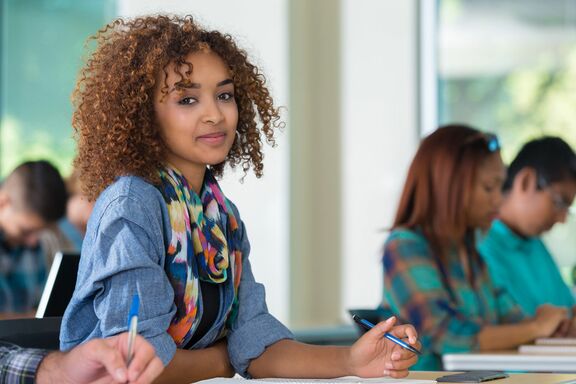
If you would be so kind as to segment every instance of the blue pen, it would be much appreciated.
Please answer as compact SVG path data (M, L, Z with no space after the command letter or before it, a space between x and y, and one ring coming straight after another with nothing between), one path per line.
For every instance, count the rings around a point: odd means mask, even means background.
M133 357L133 353L134 343L137 333L137 329L139 306L139 294L133 295L131 306L128 317L128 337L127 360L127 365L129 365Z
M420 351L408 344L402 340L394 336L387 332L384 335L384 337L393 342L399 345L403 348L408 350L418 355L422 355L421 351ZM369 321L365 319L363 319L356 315L353 315L352 317L354 321L360 325L365 329L369 330L376 326Z

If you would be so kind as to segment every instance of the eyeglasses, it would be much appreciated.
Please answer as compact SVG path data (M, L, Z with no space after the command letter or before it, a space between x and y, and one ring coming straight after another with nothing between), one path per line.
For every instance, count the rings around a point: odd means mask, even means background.
M567 201L561 194L551 188L549 183L543 176L539 175L537 182L537 188L542 190L547 189L550 194L554 206L556 210L561 212L564 211L569 211L572 204L572 202Z

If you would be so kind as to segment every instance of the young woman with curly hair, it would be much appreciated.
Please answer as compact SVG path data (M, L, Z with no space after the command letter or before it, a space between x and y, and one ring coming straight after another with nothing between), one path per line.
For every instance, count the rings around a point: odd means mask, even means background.
M267 312L263 286L255 282L248 257L250 249L245 229L235 205L225 197L216 180L227 166L241 165L245 172L252 169L258 177L262 174L262 138L274 144L274 129L280 125L278 113L274 106L263 76L229 35L203 29L190 17L154 16L127 21L118 20L108 25L95 36L97 46L83 70L74 94L75 110L73 119L78 145L76 164L87 195L97 200L87 228L76 290L64 316L61 334L61 348L68 349L89 339L117 334L125 330L127 316L133 294L140 294L139 332L153 345L166 366L160 382L186 382L238 373L255 377L331 377L349 375L402 377L417 358L410 353L381 337L388 330L418 346L413 326L394 326L394 319L379 324L351 347L319 347L296 342L288 329Z

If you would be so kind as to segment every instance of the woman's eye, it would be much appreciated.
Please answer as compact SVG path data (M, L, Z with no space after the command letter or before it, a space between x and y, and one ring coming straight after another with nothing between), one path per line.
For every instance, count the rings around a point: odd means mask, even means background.
M492 192L495 188L494 186L488 185L484 185L484 190L488 193Z
M218 96L218 99L224 101L229 101L233 100L234 97L232 93L228 92L224 93L223 93Z
M187 97L180 99L178 102L178 104L183 105L189 105L193 104L197 102L195 98L191 97Z

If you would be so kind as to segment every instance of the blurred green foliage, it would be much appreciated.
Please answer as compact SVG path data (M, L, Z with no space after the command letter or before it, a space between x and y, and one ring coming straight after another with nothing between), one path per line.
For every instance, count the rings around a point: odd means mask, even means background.
M497 133L502 143L504 161L509 162L526 141L544 135L560 136L576 149L576 45L560 64L552 66L546 59L540 64L519 69L504 75L468 78L441 79L441 97L441 123L458 122L470 124L480 129Z
M46 159L54 163L64 175L69 175L75 151L71 123L72 107L70 99L78 71L81 67L86 39L98 30L115 11L115 2L111 0L0 0L0 25L1 31L0 54L0 176L4 176L20 163L27 160Z

